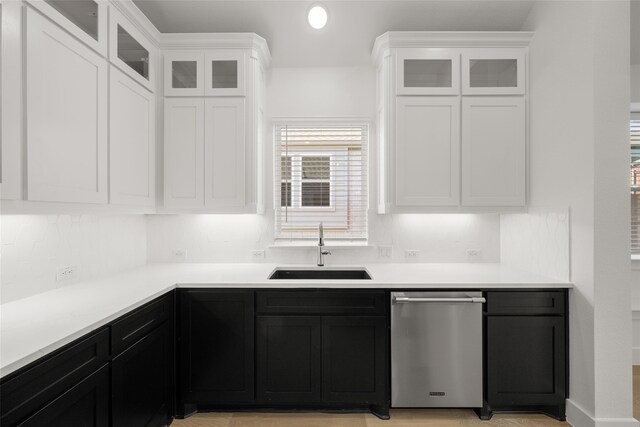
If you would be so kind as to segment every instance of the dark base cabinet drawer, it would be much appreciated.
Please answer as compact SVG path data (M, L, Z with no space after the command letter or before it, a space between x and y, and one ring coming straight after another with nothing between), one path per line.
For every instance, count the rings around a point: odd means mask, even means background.
M155 328L159 326L173 315L174 302L173 304L174 292L170 293L150 302L119 319L114 322L111 327L111 350L114 357Z
M15 425L45 406L96 370L109 360L109 332L107 327L100 331L85 338L81 339L54 353L42 361L28 367L15 375L11 375L0 383L0 400L1 412L0 425L7 427ZM108 390L106 401L108 405ZM51 425L46 423L39 425Z
M260 291L256 292L257 304L257 312L267 314L297 314L301 315L322 314L367 315L384 315L387 310L387 300L385 296L385 291L369 290L342 290L336 291L324 290L275 291Z
M486 310L488 315L563 315L565 312L565 291L488 291L486 297L487 301Z
M109 365L105 365L99 370L83 380L47 405L24 421L17 425L20 427L109 427Z

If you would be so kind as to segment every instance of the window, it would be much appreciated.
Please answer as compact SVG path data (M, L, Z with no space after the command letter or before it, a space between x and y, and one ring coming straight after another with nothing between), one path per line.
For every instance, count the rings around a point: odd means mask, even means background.
M366 125L296 125L276 124L275 129L274 176L275 188L274 195L276 239L317 239L318 225L322 221L326 238L361 240L367 238L367 141L368 129Z
M630 170L631 192L631 255L640 257L640 113L636 114L632 113L632 118L630 128L631 159Z

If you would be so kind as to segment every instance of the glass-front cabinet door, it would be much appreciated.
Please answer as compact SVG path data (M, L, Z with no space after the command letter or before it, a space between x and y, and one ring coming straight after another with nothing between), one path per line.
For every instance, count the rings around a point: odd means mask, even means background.
M92 49L104 56L107 56L107 3L103 0L28 0L29 4L40 11L46 16L54 21Z
M237 50L225 50L209 51L205 56L205 95L210 96L245 96L245 71L246 63L245 52Z
M485 48L483 49L466 49L462 55L462 95L520 95L525 93L525 49L509 48Z
M111 62L139 83L146 87L149 91L154 91L154 62L155 51L152 45L138 29L112 7L110 10L110 29L109 58Z
M401 48L396 51L396 89L397 95L459 95L459 56L459 51L452 49L426 48Z
M164 96L204 96L205 92L204 77L204 55L202 52L168 51L164 53Z

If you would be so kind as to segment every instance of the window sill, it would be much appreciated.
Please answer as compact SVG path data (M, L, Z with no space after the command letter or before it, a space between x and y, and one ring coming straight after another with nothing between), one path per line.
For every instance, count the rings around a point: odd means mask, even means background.
M276 239L274 244L268 246L268 248L314 248L318 246L318 239L310 240L305 240L295 241L287 239ZM367 240L359 241L340 241L326 240L325 238L325 246L323 247L329 248L352 247L358 247L363 248L375 246L368 244Z

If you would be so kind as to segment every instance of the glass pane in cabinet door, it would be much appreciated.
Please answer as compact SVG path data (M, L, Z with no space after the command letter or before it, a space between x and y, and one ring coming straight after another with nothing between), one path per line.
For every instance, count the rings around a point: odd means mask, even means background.
M118 57L140 75L147 79L149 78L149 52L124 29L118 24L118 40L117 51Z
M172 88L197 88L197 61L172 61Z
M517 87L517 59L471 59L469 64L470 68L470 87Z
M50 5L94 39L98 41L98 4L92 0L44 0Z
M430 59L426 60L418 59L404 59L404 87L452 87L452 61L448 59Z
M217 60L212 62L212 88L238 88L238 61L234 60Z

